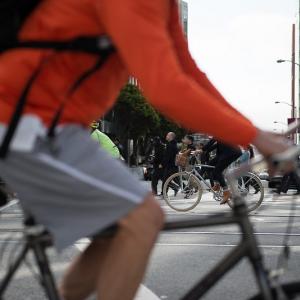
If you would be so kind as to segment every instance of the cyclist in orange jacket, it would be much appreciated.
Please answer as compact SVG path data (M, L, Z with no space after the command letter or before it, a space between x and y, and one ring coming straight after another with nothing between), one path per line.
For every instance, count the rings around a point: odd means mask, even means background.
M40 72L29 92L27 107L6 161L0 161L1 175L18 193L23 207L45 225L53 235L58 249L62 249L84 236L93 236L113 224L118 224L118 230L112 238L93 238L89 247L75 260L66 274L61 287L62 298L67 300L84 299L96 290L99 299L107 300L132 299L144 275L148 259L164 219L162 211L152 194L135 179L119 162L112 159L90 139L88 125L112 107L121 87L125 84L130 74L138 79L149 102L162 113L186 127L197 132L206 132L229 144L246 146L252 142L266 157L287 148L284 139L260 130L228 103L200 70L192 59L179 21L177 1L173 0L121 0L43 0L25 23L20 33L20 40L65 40L80 36L109 35L117 50L100 69L91 76L70 96L67 92L79 76L96 63L97 58L91 54L22 49L3 52L0 57L0 137L3 137L19 97L30 77L40 67ZM55 137L50 144L45 139L45 133L59 106L65 102L65 107Z

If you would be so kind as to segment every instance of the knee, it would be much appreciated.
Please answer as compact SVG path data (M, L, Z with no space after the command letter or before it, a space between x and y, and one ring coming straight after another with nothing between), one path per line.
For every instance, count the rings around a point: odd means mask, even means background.
M165 220L164 213L162 209L157 201L153 196L154 195L149 195L144 201L140 208L141 210L141 215L146 215L145 221L147 225L153 227L154 229L161 230Z
M120 227L128 231L137 236L150 239L151 240L157 236L162 227L164 223L164 215L163 211L158 203L152 195L148 195L144 200L142 204L140 205L126 217L119 222Z

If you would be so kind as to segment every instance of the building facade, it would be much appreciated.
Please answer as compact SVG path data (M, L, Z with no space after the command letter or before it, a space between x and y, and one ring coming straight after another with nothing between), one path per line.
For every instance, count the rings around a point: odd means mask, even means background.
M186 1L180 0L179 1L179 8L180 18L184 33L186 37L187 39L188 37L188 3Z

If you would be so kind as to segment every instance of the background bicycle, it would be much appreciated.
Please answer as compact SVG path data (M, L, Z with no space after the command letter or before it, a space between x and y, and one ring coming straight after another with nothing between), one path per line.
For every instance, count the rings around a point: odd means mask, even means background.
M194 209L199 203L204 192L208 192L212 194L212 198L218 201L222 201L223 193L222 189L218 191L214 191L209 181L211 172L214 168L213 166L201 164L196 154L192 156L196 158L196 163L191 166L191 170L187 171L180 168L179 172L172 175L167 179L163 188L163 197L167 204L174 210L184 212ZM235 183L240 193L246 201L248 208L248 213L258 208L261 204L264 198L264 188L260 179L255 173L247 172L245 174L237 179ZM227 203L231 207L233 206L232 202L230 199Z

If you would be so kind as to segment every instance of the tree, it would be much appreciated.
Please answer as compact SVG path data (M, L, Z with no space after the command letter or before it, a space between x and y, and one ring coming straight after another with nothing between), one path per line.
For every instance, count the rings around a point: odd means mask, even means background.
M165 134L169 132L173 132L175 133L178 140L181 140L187 132L187 130L176 123L172 121L171 121L162 115L160 115L160 125L157 131L156 135L160 136L164 136Z
M156 111L147 101L137 86L128 83L121 91L117 100L117 104L114 108L115 120L119 124L118 129L119 132L131 139L136 139L142 136L156 135L163 136L170 131L174 131L179 138L183 136L186 132L186 130L175 123L169 120Z
M160 116L151 105L147 103L143 95L137 87L131 84L127 84L121 91L117 100L117 103L114 109L115 117L119 125L118 127L120 134L122 131L124 135L131 139L136 139L142 136L145 136L151 133L151 131L158 129L160 122Z
M149 137L157 136L164 137L166 133L171 131L175 132L179 140L187 131L178 125L167 119L159 113L148 103L140 90L137 86L128 83L121 91L117 99L117 103L113 109L113 119L111 120L114 124L119 137L123 145L126 145L128 140L131 139L134 141L133 150L134 164L136 164L136 160L140 153L143 153L147 146Z

